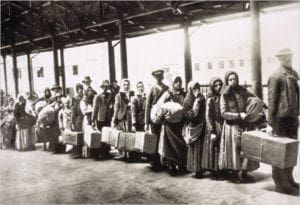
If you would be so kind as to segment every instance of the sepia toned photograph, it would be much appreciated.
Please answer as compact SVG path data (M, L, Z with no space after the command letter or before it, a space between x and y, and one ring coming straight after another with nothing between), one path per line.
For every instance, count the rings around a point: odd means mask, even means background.
M299 147L300 133L300 0L250 0L232 1L210 0L110 0L1 0L0 115L0 204L146 204L253 205L300 205L300 151Z

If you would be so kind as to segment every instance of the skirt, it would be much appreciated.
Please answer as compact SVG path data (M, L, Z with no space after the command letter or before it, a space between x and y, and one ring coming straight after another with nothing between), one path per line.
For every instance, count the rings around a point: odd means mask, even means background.
M244 129L237 125L232 125L228 124L225 120L223 127L221 138L220 146L219 163L219 167L220 169L241 171L239 170L248 171L253 171L259 168L259 163L249 159L241 157L241 139L242 133Z
M24 129L20 128L17 129L16 134L15 146L17 150L34 150L35 148L35 140L36 142L35 135L35 131L34 126L30 126L30 127Z
M13 147L13 142L15 138L15 123L14 118L11 118L7 116L7 117L1 128L0 139L0 149L6 149L12 147Z
M211 135L212 135L211 131L207 130L205 136L203 144L202 164L202 168L207 170L216 171L219 169L218 166L219 156L220 146L220 142L222 131L221 123L217 122L216 123L216 133L214 133L216 136L216 140L212 141L211 139Z

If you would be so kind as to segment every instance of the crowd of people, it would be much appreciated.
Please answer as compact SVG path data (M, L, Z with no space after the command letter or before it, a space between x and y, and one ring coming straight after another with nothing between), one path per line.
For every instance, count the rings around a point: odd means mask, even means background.
M191 172L198 178L202 178L208 170L214 178L231 178L241 182L250 178L248 172L255 170L259 167L259 163L244 157L241 152L241 136L244 131L266 128L268 123L272 126L275 134L293 138L297 138L299 103L299 88L297 87L298 75L291 67L291 53L289 49L282 49L277 56L281 63L280 69L271 76L269 81L268 102L269 108L267 121L266 111L267 107L262 100L239 84L239 74L233 71L228 71L223 80L218 77L212 78L209 85L209 91L205 97L201 92L200 84L194 81L188 82L186 91L184 91L182 78L177 75L170 86L164 84L164 70L153 70L152 75L156 81L147 95L144 91L144 84L140 80L136 85L135 92L131 90L130 79L122 79L119 87L116 82L104 80L100 86L101 91L97 93L91 85L91 78L87 75L82 82L75 85L75 96L63 96L61 87L55 84L51 89L46 88L43 96L29 103L27 95L20 95L15 99L1 93L1 150L13 146L18 150L31 150L35 148L35 144L39 137L43 137L43 130L36 121L38 114L44 106L51 106L55 111L55 119L51 125L51 135L48 148L44 143L44 150L59 152L59 136L61 132L68 129L74 131L84 131L85 125L89 125L101 131L103 127L112 127L125 132L133 132L140 131L153 133L158 137L156 154L145 156L150 163L154 170L167 170L172 174ZM273 167L273 173L282 178L274 180L279 188L289 193L299 189L299 185L294 181L291 168L284 170ZM103 144L99 152L93 153L98 157L109 158L111 147ZM136 159L141 157L140 153L120 151L120 159ZM73 146L73 157L80 157L83 147Z

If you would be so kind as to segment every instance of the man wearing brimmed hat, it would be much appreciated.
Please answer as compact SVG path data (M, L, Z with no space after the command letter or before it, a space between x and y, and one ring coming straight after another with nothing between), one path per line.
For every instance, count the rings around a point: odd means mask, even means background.
M299 83L299 77L297 72L292 69L292 51L287 48L280 50L276 56L280 62L280 67L273 73L269 79L268 84L268 122L272 129L273 134L279 137L287 137L297 139L298 120L299 108L299 88L297 84L297 80ZM277 189L282 192L295 194L299 194L299 184L294 181L293 174L293 167L282 169L275 167L272 168L273 178Z
M150 114L152 108L158 101L163 94L167 91L168 91L168 86L167 86L163 83L164 75L164 70L160 69L157 69L152 72L152 76L156 79L156 84L151 88L149 93L146 99L145 112L145 131L149 130L149 126L151 125L151 129L153 133L153 134L157 135L158 139L157 144L159 141L159 139L162 126L161 124L156 124L152 122L151 123ZM157 153L152 159L152 165L155 169L161 167L159 154Z

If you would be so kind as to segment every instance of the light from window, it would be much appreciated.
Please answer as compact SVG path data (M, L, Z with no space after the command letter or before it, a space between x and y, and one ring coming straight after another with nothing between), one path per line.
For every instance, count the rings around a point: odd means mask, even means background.
M200 71L200 64L199 63L195 63L195 71Z
M212 63L210 62L207 63L208 69L212 69Z
M244 65L244 59L240 59L239 61L240 67L243 67Z
M234 60L230 60L229 63L230 68L234 68Z
M224 68L224 63L225 62L221 61L219 63L219 68L222 69Z
M20 68L16 69L18 70L18 78L22 79L21 78L21 75L22 73Z

